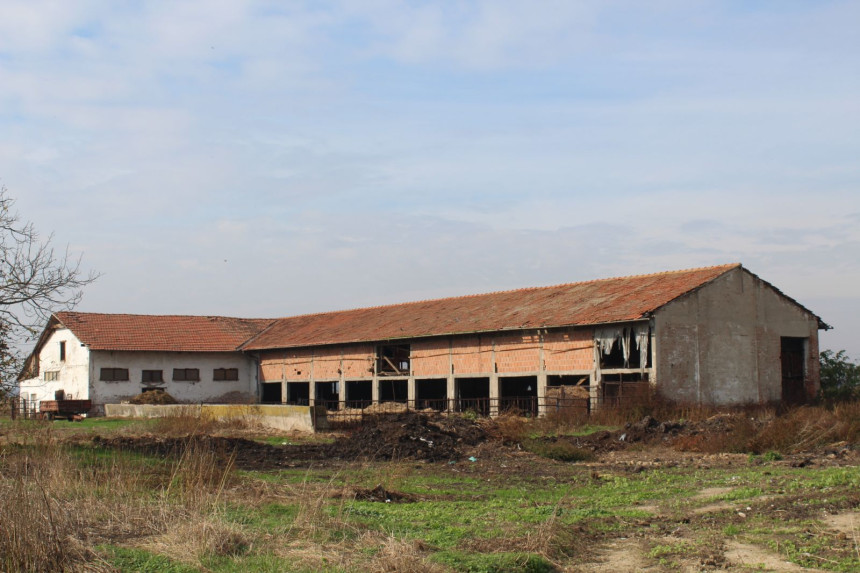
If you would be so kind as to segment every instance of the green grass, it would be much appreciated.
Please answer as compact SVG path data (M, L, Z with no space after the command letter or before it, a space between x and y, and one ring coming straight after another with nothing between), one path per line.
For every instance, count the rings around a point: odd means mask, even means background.
M140 549L123 547L114 545L108 545L95 548L97 552L101 554L103 559L119 571L123 573L198 573L199 569L182 564L169 558Z

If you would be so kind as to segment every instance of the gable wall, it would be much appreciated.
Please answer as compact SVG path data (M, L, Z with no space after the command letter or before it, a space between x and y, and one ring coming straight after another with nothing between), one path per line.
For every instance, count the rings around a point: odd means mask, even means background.
M55 391L63 389L68 399L89 399L89 350L82 346L80 342L69 329L59 328L52 331L46 339L40 350L38 359L39 367L37 376L20 382L19 387L22 398L31 399L31 395L35 394L38 401L55 399ZM45 381L45 372L58 371L58 381ZM60 341L65 341L66 361L60 361Z
M696 291L666 305L655 313L656 343L656 376L658 391L676 401L718 405L777 402L781 399L780 337L794 337L807 338L807 395L811 398L817 393L819 385L817 319L778 293L764 282L742 269L736 269L718 278Z

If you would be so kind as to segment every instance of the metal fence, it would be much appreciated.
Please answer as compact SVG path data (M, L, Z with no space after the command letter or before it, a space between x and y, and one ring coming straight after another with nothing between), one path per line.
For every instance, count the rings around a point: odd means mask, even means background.
M587 417L590 409L588 399L580 398L540 398L529 396L525 397L432 399L406 400L375 403L368 401L316 401L316 406L325 409L329 427L338 428L357 426L369 421L377 421L380 417L393 416L409 412L452 414L461 414L484 417L506 414L512 414L530 417L541 415L559 415L567 417Z
M35 419L40 418L39 406L39 402L20 398L11 398L5 402L4 411L9 414L12 419Z

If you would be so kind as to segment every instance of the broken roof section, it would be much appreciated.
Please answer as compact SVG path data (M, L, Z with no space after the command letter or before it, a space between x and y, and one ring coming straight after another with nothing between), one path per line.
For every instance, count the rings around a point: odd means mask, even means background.
M268 328L243 346L242 350L257 350L459 334L551 327L603 324L639 320L671 301L700 287L731 270L741 268L739 263L726 265L566 284L509 291L300 316L278 319Z
M210 316L106 314L75 312L58 312L53 315L58 323L70 329L80 341L92 350L190 352L223 352L236 351L245 341L261 332L272 323L274 319L250 319Z

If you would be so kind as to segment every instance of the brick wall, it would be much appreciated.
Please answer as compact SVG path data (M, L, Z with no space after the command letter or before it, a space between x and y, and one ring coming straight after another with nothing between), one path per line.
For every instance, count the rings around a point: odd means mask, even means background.
M513 333L509 334L499 335L494 336L496 351L496 361L499 373L534 372L540 370L540 340L537 333Z
M340 376L341 354L341 349L337 347L320 347L313 350L313 375L315 380L337 380Z
M356 378L368 378L372 377L373 360L375 353L375 348L371 345L351 345L340 347L340 349L343 353L343 373L345 378L355 379Z
M566 331L549 331L544 338L544 358L545 368L547 372L580 370L592 370L594 361L593 350L593 329L577 329Z
M417 377L440 376L447 376L450 372L449 358L450 352L450 344L448 338L425 341L418 341L412 344L411 349L411 365L413 373Z
M495 358L499 373L537 372L540 368L540 337L535 331L524 333L511 333L454 337L452 344L448 338L415 341L411 345L411 366L415 377L433 377L450 375L452 363L455 375L488 374L494 372L493 345L495 341ZM289 381L305 381L310 379L311 370L315 380L332 380L340 378L342 368L345 379L366 379L371 377L376 346L368 344L351 345L282 351L265 351L260 359L263 381L281 381L283 371ZM576 329L566 331L550 332L544 336L544 362L547 372L557 372L593 369L593 333L591 329Z
M455 374L459 376L465 374L489 373L493 371L492 352L492 338L488 336L477 336L457 338L453 342L452 359Z

